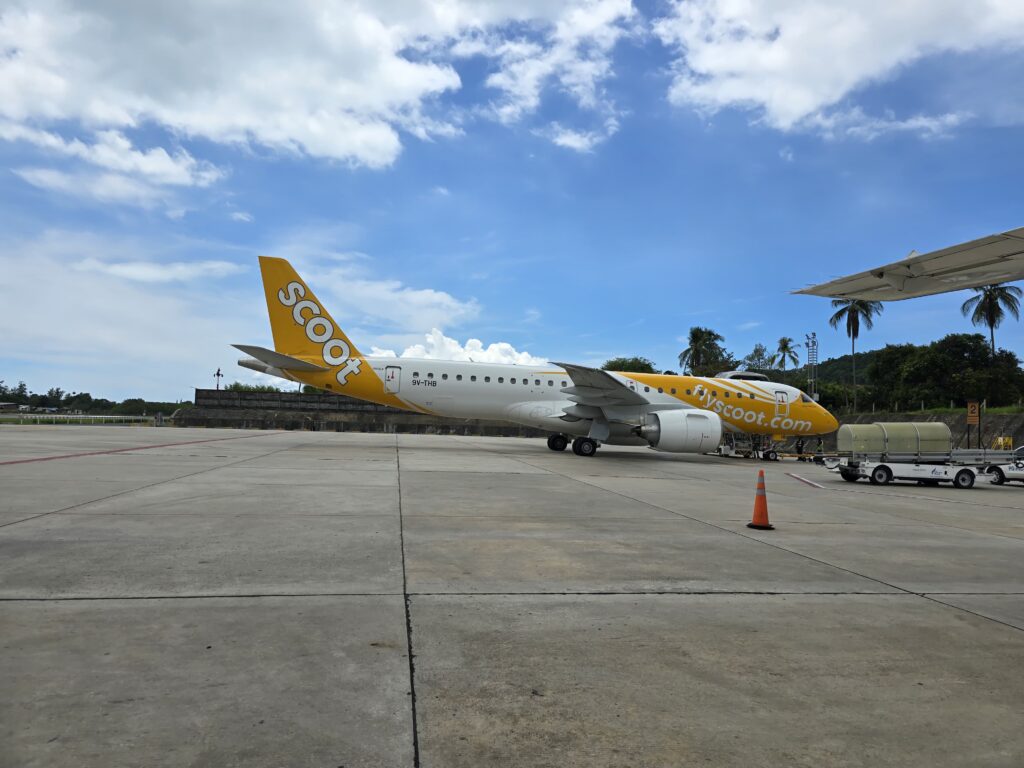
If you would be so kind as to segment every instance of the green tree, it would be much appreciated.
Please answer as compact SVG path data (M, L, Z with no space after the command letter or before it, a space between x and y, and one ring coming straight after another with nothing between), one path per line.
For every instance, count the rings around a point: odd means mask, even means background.
M647 358L646 357L618 357L607 360L602 367L603 370L625 372L648 373L656 373L656 369L654 363Z
M777 351L772 356L770 362L773 367L778 367L785 372L788 361L795 366L799 364L799 358L795 350L799 344L794 345L792 337L781 337L778 341Z
M988 326L990 333L990 346L992 355L995 355L994 331L1003 321L1007 312L1019 321L1020 315L1020 305L1019 300L1022 295L1021 289L1015 286L996 284L974 288L976 295L966 300L961 306L961 311L964 317L970 316L972 324L976 326Z
M256 384L248 384L236 381L224 387L224 391L251 392L280 392L281 390L277 387L272 385Z
M741 362L745 369L755 371L766 370L772 366L771 357L766 346L760 343L756 343L751 353L744 357Z
M679 355L679 363L683 370L695 375L712 375L719 370L734 367L736 363L722 345L724 338L716 332L708 328L700 327L692 327L689 332L688 345Z
M840 324L845 324L846 333L851 340L852 372L853 405L855 412L857 407L856 362L855 341L859 337L861 322L869 330L873 328L874 318L882 313L884 308L881 302L859 299L834 299L831 306L837 310L829 320L830 327L837 329Z

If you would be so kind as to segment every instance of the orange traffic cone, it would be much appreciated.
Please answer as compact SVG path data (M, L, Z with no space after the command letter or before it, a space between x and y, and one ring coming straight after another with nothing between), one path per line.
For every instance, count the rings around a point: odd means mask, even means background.
M764 530L772 530L775 528L769 523L765 482L764 470L759 470L752 521L746 525L750 528Z

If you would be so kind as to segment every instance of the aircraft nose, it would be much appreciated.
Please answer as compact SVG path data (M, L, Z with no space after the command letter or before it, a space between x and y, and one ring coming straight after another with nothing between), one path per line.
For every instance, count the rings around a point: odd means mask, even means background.
M823 428L822 433L825 434L833 432L837 430L839 426L838 420L828 411L819 405L823 413Z

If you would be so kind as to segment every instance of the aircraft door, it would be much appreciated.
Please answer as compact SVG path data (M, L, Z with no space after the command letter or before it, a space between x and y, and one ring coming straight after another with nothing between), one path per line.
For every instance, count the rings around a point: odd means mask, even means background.
M385 370L384 387L386 393L400 393L401 366L387 366Z
M776 416L789 416L789 401L788 394L783 391L775 391L775 408Z

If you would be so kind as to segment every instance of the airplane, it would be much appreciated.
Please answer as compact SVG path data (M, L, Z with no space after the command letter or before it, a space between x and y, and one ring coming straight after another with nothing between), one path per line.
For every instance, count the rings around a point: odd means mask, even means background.
M571 441L574 454L593 457L601 444L647 446L661 452L702 453L717 450L724 433L763 435L778 441L788 436L817 436L837 430L838 422L827 410L795 387L771 382L757 373L731 372L710 378L682 375L613 372L570 363L518 365L363 356L286 259L262 256L259 260L275 349L240 344L232 345L251 357L238 361L243 367L338 394L414 412L454 418L500 420L550 431L548 448L563 452Z

